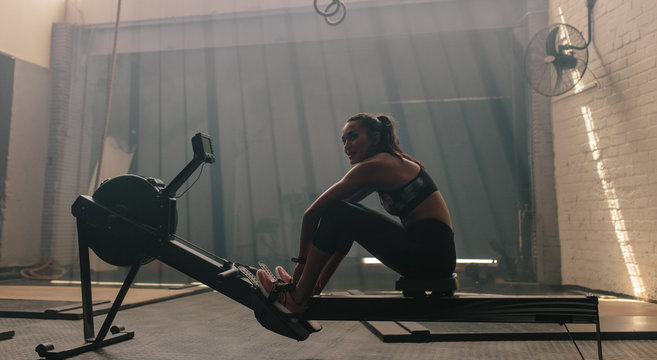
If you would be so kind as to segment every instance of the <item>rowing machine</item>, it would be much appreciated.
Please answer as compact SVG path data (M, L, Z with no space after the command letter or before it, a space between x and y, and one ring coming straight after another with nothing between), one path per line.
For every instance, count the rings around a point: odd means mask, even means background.
M322 330L316 320L457 321L584 323L595 324L598 337L598 355L602 359L597 297L513 297L451 296L457 288L456 279L430 282L427 288L420 288L426 285L412 280L401 279L397 287L411 297L401 296L316 296L310 299L308 311L300 316L285 315L276 310L260 291L254 276L257 268L223 259L175 235L177 225L176 192L201 164L215 162L210 136L198 133L191 139L195 158L167 185L158 179L133 175L123 175L103 182L92 196L80 195L71 207L77 222L83 311L84 345L66 351L55 351L52 344L39 344L36 349L39 356L49 359L61 359L133 338L134 334L112 324L124 298L141 266L155 259L159 260L253 310L258 321L266 328L284 336L303 341L313 332ZM98 333L94 332L89 255L89 247L103 260L115 266L129 266L130 270ZM422 296L425 290L433 291L433 296ZM106 339L109 331L115 336Z

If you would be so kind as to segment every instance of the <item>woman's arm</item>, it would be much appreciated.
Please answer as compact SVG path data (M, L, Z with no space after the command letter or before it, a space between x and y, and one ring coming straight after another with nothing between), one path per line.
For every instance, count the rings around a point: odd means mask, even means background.
M342 200L342 201L350 203L355 203L359 202L371 194L374 190L370 188L362 188L352 195Z
M374 183L377 178L380 167L376 161L369 161L360 163L353 167L343 178L328 189L315 200L304 213L302 221L300 240L299 257L305 258L321 217L325 209L332 204L339 201L346 201L361 198L359 200L370 194L372 191Z

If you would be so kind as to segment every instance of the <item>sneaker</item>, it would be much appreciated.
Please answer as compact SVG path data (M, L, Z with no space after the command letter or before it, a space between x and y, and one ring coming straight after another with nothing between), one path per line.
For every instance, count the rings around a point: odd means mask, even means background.
M308 307L296 303L287 289L284 288L277 290L281 292L277 295L277 300L272 304L280 311L287 314L300 314L306 311ZM256 274L261 292L264 296L268 298L270 294L278 286L275 281L268 276L264 270L258 270Z
M278 265L275 269L276 274L279 279L286 283L292 283L293 281L293 277L288 274L283 267L279 266Z

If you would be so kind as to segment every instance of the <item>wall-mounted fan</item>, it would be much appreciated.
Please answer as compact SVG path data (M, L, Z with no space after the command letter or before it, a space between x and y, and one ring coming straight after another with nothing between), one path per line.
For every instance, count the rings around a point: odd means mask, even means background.
M591 41L591 12L596 0L587 0L589 39L587 43L581 32L569 24L554 24L541 30L533 36L526 49L525 56L525 72L531 87L539 93L546 96L553 96L560 95L572 89L581 79L587 69L588 59L588 47Z

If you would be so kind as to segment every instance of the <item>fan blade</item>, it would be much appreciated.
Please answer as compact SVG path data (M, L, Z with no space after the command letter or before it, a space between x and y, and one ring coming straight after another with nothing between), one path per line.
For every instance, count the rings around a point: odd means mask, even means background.
M556 46L556 38L559 31L559 27L556 27L550 31L546 38L546 54L549 56L557 56L558 52Z
M557 77L554 88L552 92L555 95L560 93L560 88L563 78L563 72L561 67L555 66L555 69Z

